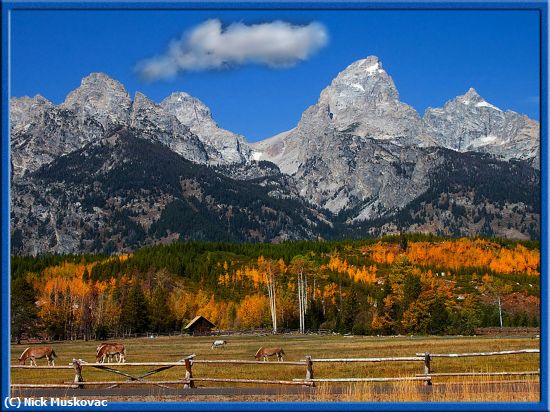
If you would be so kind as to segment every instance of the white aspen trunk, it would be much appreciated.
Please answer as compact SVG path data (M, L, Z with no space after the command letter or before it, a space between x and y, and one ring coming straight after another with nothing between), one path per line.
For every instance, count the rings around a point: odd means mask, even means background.
M307 310L307 279L305 275L306 274L302 274L302 301L303 299L302 308L302 320L303 328L302 333L305 333L305 314Z
M275 281L274 277L272 273L266 273L266 281L268 290L268 294L270 302L270 306L272 322L273 334L277 333L277 321L276 302Z
M302 328L301 332L305 334L305 315L307 308L306 304L307 296L307 283L305 274L302 272L300 273L301 293L300 297L301 301L301 322Z
M271 276L273 288L273 303L274 323L274 333L278 332L277 312L276 299L276 286L275 277L273 273L271 273Z
M302 319L301 315L302 311L301 292L301 287L300 278L298 275L297 284L298 300L299 320L299 331L301 334L302 330Z
M302 295L303 297L303 285L302 274L300 271L298 278L298 291L299 313L300 333L304 333L304 319L303 315L304 311L303 300Z
M303 297L304 293L304 282L302 277L302 273L300 272L298 276L298 305L300 313L300 333L304 333L304 301Z
M273 300L273 295L272 284L271 284L268 279L267 290L268 288L268 293L270 304L270 308L272 323L272 327L274 333L275 331L275 324Z
M305 314L307 309L306 302L307 287L305 275L302 271L300 274L301 282L301 293L300 297L301 301L301 315L302 333L305 333Z
M307 281L307 277L304 273L304 287L303 291L304 303L304 316L306 312L307 312L308 308L307 289L308 291Z
M273 304L274 324L274 334L276 334L278 330L277 321L277 310L276 306L275 293L274 294Z

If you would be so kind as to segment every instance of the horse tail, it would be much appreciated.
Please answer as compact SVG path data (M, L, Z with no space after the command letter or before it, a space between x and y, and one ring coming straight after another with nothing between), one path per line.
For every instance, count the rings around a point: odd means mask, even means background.
M56 356L57 358L57 354L55 352L53 348L51 350L51 356L55 358Z
M286 355L283 349L281 348L280 352L282 355Z
M260 347L256 353L255 356L256 358L260 356L260 354L263 350L263 347Z

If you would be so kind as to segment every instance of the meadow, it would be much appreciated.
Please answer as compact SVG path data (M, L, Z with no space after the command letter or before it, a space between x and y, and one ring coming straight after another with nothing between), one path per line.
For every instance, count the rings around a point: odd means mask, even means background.
M444 337L390 336L372 337L358 336L285 334L281 335L247 336L242 335L220 337L228 342L224 349L210 349L214 337L166 336L155 338L136 338L120 340L127 346L127 362L170 362L177 361L191 354L196 354L196 360L223 359L254 360L253 356L260 346L282 346L286 352L285 361L300 361L307 355L317 358L347 358L413 356L417 353L441 353L484 352L539 348L539 340L532 337L508 337L462 336ZM313 400L306 394L294 399L304 401L319 400L384 401L458 401L467 400L492 401L538 401L540 394L537 376L507 378L527 382L520 390L512 385L504 386L495 393L493 389L487 390L490 381L496 381L504 377L477 378L471 377L439 377L434 380L434 389L429 396L418 390L423 384L418 382L403 382L387 384L384 391L376 390L377 384L347 384L341 393L334 395L326 384L319 384ZM539 354L512 355L465 358L437 358L432 360L432 373L454 372L489 372L536 371L539 367ZM373 377L409 377L423 372L423 362L340 363L314 363L314 378ZM200 377L291 380L297 378L305 378L305 366L291 365L274 365L274 360L268 365L193 364L193 377ZM98 341L64 341L51 343L57 354L56 365L69 365L73 358L94 362ZM11 373L12 383L71 383L75 375L72 370L24 369L13 369ZM82 373L85 381L124 380L119 376L85 366ZM175 367L154 375L153 380L170 380L184 378L185 367ZM150 366L137 367L117 366L116 368L132 374L144 373L155 368ZM28 344L11 346L11 363L18 364L17 358ZM239 386L237 384L197 382L196 387ZM443 392L436 386L447 383ZM39 366L47 364L43 359L38 361ZM290 400L284 396L279 400Z

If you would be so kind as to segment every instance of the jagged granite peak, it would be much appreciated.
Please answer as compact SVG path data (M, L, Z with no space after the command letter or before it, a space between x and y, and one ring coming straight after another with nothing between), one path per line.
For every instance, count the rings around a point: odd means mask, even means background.
M105 131L104 126L94 118L78 115L73 111L54 105L42 96L38 95L32 98L24 97L20 98L12 97L10 101L10 149L11 171L12 178L18 179L28 172L32 172L59 156L81 147L88 142L101 137Z
M140 132L141 137L160 142L187 159L197 163L207 163L209 156L204 145L196 135L191 132L189 128L181 123L173 114L169 113L161 106L155 103L140 92L136 92L131 108L130 114L129 125Z
M271 139L271 145L260 143L254 146L256 150L261 151L260 159L272 161L278 165L284 173L295 174L308 156L306 148L308 140L321 147L327 147L331 142L325 142L323 136L332 136L340 134L346 134L393 143L399 146L428 146L434 144L429 137L423 135L422 122L417 112L410 106L400 101L397 89L392 79L383 68L382 64L376 56L371 56L354 62L336 76L331 83L321 92L318 102L304 111L296 128Z
M424 117L425 133L432 135L437 145L461 152L474 151L488 153L505 160L514 159L531 160L534 167L539 167L540 135L540 126L538 122L527 117L511 111L504 111L488 102L479 95L475 89L470 88L466 93L446 102L442 108L427 108Z
M479 94L473 87L470 87L468 91L463 95L457 97L456 100L460 103L466 105L471 105L477 108L488 108L493 110L502 111L502 110L495 106L489 103L482 97Z
M198 99L184 92L175 92L163 100L160 104L167 112L173 114L183 124L189 127L192 132L198 136L201 140L214 147L218 153L210 157L209 162L213 164L221 165L235 163L245 163L249 161L251 157L252 151L246 142L244 137L221 128L217 124L213 119L210 108Z
M132 102L130 96L122 84L103 73L93 73L83 78L79 87L71 92L60 106L62 108L71 110L81 116L92 117L101 123L106 130L121 125L126 124Z
M132 121L140 111L147 110L155 110L159 113L161 108L154 102L142 93L138 91L134 94L134 98L131 105L130 121Z
M431 145L424 140L421 118L413 108L401 102L396 86L375 55L353 63L337 75L330 85L321 92L318 102L304 112L296 128L253 145L260 159L272 161L284 172L293 176L301 196L313 204L329 210L336 215L349 210L349 222L377 218L401 208L424 191L429 184L429 171L439 163L423 153L418 147Z
M195 97L188 94L188 93L180 91L181 92L173 92L160 103L161 106L173 114L184 124L190 127L201 123L209 121L213 122L210 108L207 106L200 100Z
M474 87L470 87L467 92L463 95L457 97L460 98L458 99L472 101L470 100L477 101L475 102L484 100L479 94L475 88Z
M45 98L39 94L38 94L33 97L26 96L18 97L12 97L10 101L10 129L13 131L23 127L29 127L29 124L34 121L44 112L44 110L53 107L53 104Z
M62 104L56 106L40 95L33 97L13 97L10 102L10 135L12 178L19 179L26 173L34 171L58 157L78 149L89 143L100 139L115 130L126 127L133 127L146 138L159 141L189 160L207 164L209 157L220 156L215 147L206 145L173 115L138 92L133 102L121 83L102 73L93 73L81 80L81 85L70 93Z
M338 87L338 91L348 91L344 89L350 89L356 92L356 96L363 96L362 100L376 103L387 100L394 101L399 100L399 94L393 80L383 68L382 64L376 56L369 56L368 58L356 61L339 73L331 83L320 95L333 93L331 97L335 97L333 89ZM370 89L365 89L366 85Z
M314 109L306 111L300 123L316 122L321 120L335 130L341 132L349 133L359 136L393 141L400 144L409 144L418 137L421 127L420 118L415 110L399 100L399 94L393 80L383 68L382 64L376 56L369 57L355 62L339 73L329 86L322 91L318 102Z

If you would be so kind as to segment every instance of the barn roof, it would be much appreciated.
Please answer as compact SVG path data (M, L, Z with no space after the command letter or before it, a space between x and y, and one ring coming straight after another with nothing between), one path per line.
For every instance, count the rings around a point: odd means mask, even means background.
M213 327L215 326L214 324L207 319L200 315L198 316L197 316L187 324L187 326L183 329L188 329L190 328L201 319L202 319Z

